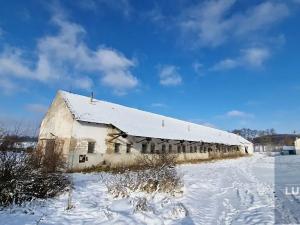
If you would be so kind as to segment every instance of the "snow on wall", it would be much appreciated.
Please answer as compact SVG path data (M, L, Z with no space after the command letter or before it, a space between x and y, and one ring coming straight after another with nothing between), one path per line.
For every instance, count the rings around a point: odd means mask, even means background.
M204 126L176 119L124 106L94 99L92 100L88 97L70 93L63 91L59 91L65 100L70 110L75 117L76 120L102 124L111 124L130 135L157 138L203 142L227 144L228 145L251 145L251 143L238 135L217 129Z

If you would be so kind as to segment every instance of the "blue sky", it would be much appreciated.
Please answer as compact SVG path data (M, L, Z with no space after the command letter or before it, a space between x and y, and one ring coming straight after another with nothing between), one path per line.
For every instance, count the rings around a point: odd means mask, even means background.
M89 96L92 90L97 98L141 109L228 130L245 127L255 129L275 128L276 132L289 133L295 130L300 133L300 76L299 72L300 40L299 22L300 0L274 1L248 1L244 0L202 1L140 1L122 0L118 1L100 0L74 1L69 0L44 2L35 0L21 1L6 1L0 9L0 121L5 124L17 121L38 123L50 104L58 88Z

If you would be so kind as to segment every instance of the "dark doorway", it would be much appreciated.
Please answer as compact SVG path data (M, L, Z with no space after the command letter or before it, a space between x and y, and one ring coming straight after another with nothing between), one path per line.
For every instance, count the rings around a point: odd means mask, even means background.
M46 157L49 156L53 155L53 153L55 149L55 139L48 139L47 141L46 139L45 151L45 155Z

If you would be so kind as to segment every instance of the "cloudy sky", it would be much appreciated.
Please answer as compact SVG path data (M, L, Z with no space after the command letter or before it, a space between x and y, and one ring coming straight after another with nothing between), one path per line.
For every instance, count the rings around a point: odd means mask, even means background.
M256 129L274 128L278 132L300 132L300 42L300 1L296 0L273 1L223 0L202 1L168 0L164 1L98 0L75 1L69 0L48 2L35 0L22 1L9 0L0 9L0 122L5 123L16 121L32 121L38 123L50 104L58 89L89 95L93 91L96 98L114 102L145 110L228 130L245 127Z

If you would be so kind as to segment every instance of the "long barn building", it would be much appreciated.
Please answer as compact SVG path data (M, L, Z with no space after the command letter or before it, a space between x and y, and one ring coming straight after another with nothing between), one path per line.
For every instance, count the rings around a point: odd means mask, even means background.
M203 159L207 159L213 156L218 155L224 156L233 152L239 152L243 154L253 154L253 147L252 143L238 135L217 129L180 120L144 111L71 93L59 90L41 124L38 145L47 150L59 147L68 161L70 167L74 169L80 169L100 165L105 165L113 167L132 165L136 162L136 158L142 154L158 154L162 153L173 154L177 154L177 161L186 161Z

